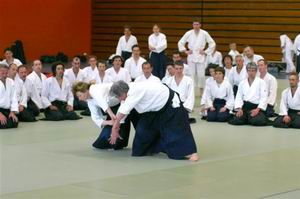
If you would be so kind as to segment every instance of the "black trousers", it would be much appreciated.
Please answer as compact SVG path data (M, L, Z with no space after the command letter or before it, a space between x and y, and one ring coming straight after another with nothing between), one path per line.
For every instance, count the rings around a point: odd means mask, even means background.
M244 104L242 108L243 112L243 115L240 117L235 116L231 119L230 119L228 123L234 125L244 125L249 124L255 126L264 126L268 124L268 120L266 116L265 115L264 111L261 111L254 117L251 116L251 112L250 111L257 108L258 105L253 103L244 101Z
M274 117L278 115L275 113L274 106L269 104L268 103L265 113L267 117Z
M16 128L18 127L18 122L14 122L11 117L10 119L9 116L9 115L11 111L8 109L6 109L0 108L0 112L7 118L7 123L4 125L3 126L0 122L0 129Z
M109 141L111 134L112 126L107 126L109 125L104 126L100 133L99 137L96 140L93 144L93 147L100 149L110 149L119 150L125 148L123 147L127 147L130 133L130 122L129 120L125 120L125 123L120 125L120 137L121 135L122 139L117 138L116 144L112 145L109 142ZM111 107L112 112L116 114L120 105L115 105L117 106ZM102 110L103 115L105 115L107 116L106 120L110 120L111 119L109 115ZM128 126L128 122L129 124L129 129Z
M280 128L295 128L300 129L300 115L298 115L298 112L300 112L300 110L296 110L290 109L288 110L288 114L291 118L291 121L288 123L287 124L283 122L283 120L284 116L279 116L275 119L273 123L273 127Z
M153 67L153 75L154 75L161 79L165 76L166 68L166 61L167 59L164 51L160 53L151 52L150 58L150 62Z
M172 106L172 100L174 96L174 91L170 90L169 98L165 106L161 110L153 112L148 112L141 114L137 123L135 136L134 138L132 150L132 156L144 156L162 152L167 154L169 158L174 159L184 159L186 156L197 152L196 146L190 126L188 119L188 113L180 102L180 107L174 108Z
M225 112L220 112L220 109L224 107L226 105L226 101L223 99L215 99L213 103L214 108L216 109L215 111L211 111L210 108L207 112L207 121L214 122L227 122L230 116L228 108Z
M27 103L27 110L33 114L34 117L35 115L35 117L39 115L40 111L40 110L36 104L30 99Z
M37 121L33 113L34 112L31 112L28 108L24 108L24 110L23 111L18 113L17 118L18 116L19 121L26 122L33 122Z
M52 110L48 107L47 109L46 107L44 114L45 114L45 118L44 120L52 121L69 120L75 120L82 119L73 111L68 112L66 108L68 103L60 101L57 100L50 103L58 108L58 110Z

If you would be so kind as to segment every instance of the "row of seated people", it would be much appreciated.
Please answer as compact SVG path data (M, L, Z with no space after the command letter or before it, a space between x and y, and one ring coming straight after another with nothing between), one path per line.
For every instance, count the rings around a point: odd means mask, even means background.
M106 69L105 62L99 62L97 66L97 60L95 56L91 56L89 59L90 66L85 68L84 70L80 69L80 59L75 57L72 62L72 68L64 70L64 65L61 63L57 63L52 66L53 77L47 79L41 72L42 65L39 60L34 61L33 66L33 71L30 75L26 76L26 66L20 66L17 69L18 74L11 72L10 77L20 84L16 90L20 90L27 94L27 97L22 97L25 95L19 94L18 100L20 105L18 110L19 114L19 119L25 121L34 121L40 110L44 108L46 119L50 120L73 119L80 119L73 114L65 114L73 111L76 103L79 104L79 99L75 100L70 91L72 86L71 82L86 81L98 83L113 82L120 80L127 82L134 81L152 80L161 81L150 73L153 69L150 63L142 65L141 70L135 61L135 68L133 64L128 64L128 62L133 60L137 57L141 59L139 46L134 46L132 58L128 59L125 64L125 68L122 68L122 58L118 56L113 57L113 67ZM193 81L185 73L187 66L180 61L176 61L175 68L173 64L168 64L167 69L167 76L162 80L174 90L181 94L181 99L184 103L186 108L190 113L193 109L194 103L194 89ZM267 72L267 65L265 60L260 60L261 66L265 70L260 69L260 75L264 76L271 86L265 87L271 102L267 102L267 107L272 110L275 103L277 88L277 84L276 79L270 78ZM234 80L234 70L238 75L246 74L241 71L247 71L244 65L242 56L237 56L236 59L237 66L230 69L230 71L225 67L225 78L233 82ZM65 107L64 113L54 116L53 112L57 111L57 106ZM212 84L208 82L214 83L216 78L212 77L207 80L206 90L209 90ZM10 71L16 71L16 64L10 64ZM136 76L130 75L139 70L142 71L142 75ZM208 101L205 92L201 102L204 104ZM173 59L181 59L180 54L174 54ZM240 82L248 76L248 74L243 78L240 77ZM173 74L172 69L176 71L176 75L172 76ZM86 75L94 76L94 80ZM238 86L230 83L234 88ZM23 105L27 100L27 107ZM73 115L75 117L69 117L65 115ZM229 65L225 59L225 65ZM64 102L63 104L57 103L61 101ZM227 57L230 62L232 58ZM275 112L271 111L271 116ZM22 83L25 85L23 90ZM55 89L57 92L53 92Z

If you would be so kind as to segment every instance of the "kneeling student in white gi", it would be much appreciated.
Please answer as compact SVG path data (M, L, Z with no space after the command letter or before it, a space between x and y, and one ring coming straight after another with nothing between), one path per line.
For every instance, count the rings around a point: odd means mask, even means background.
M32 67L33 71L26 77L25 85L28 98L27 102L27 106L28 110L34 114L34 116L38 116L41 110L42 112L43 108L43 107L41 95L44 85L46 79L47 79L46 75L43 74L42 71L43 66L40 60L34 60L33 63Z
M128 59L126 61L124 67L129 73L131 77L132 82L133 81L138 77L143 74L142 69L142 64L147 61L142 57L140 56L141 52L140 47L137 45L133 45L132 48L132 56Z
M89 66L86 67L81 70L85 73L86 81L89 82L95 82L98 75L97 61L97 57L94 55L90 55L88 58L88 60Z
M130 129L126 128L126 124L121 124L120 129L120 136L122 136L122 139L117 139L116 144L110 144L109 142L111 134L111 131L113 123L116 118L115 114L120 106L120 101L115 98L109 98L108 94L111 87L113 83L104 83L95 85L87 83L82 82L78 82L72 87L73 94L77 96L81 101L86 101L91 112L91 117L93 121L101 130L100 134L96 141L93 143L93 147L100 149L111 149L111 148L116 150L121 149L127 146L129 137Z
M233 87L234 96L236 96L238 88L239 83L245 79L246 79L248 75L247 73L246 66L244 64L244 60L242 55L236 55L235 61L236 59L236 65L232 70L232 74L229 78L229 80Z
M27 109L27 94L25 86L25 82L27 74L27 69L25 65L20 65L18 68L16 64L12 63L9 67L9 77L14 80L16 92L16 96L18 101L18 106L19 112L17 116L19 120L19 121L28 122L32 122L36 121L35 117L33 113Z
M274 117L278 115L276 114L275 113L274 108L276 100L277 92L277 81L275 77L269 73L268 74L267 66L268 68L267 61L263 59L258 61L258 67L260 78L265 81L266 85L267 93L267 97L268 97L267 101L266 116L269 117Z
M166 153L170 159L182 159L186 158L192 161L197 161L198 158L196 146L188 119L188 114L180 101L179 96L165 85L157 82L151 82L151 84L145 82L131 83L129 88L128 84L123 81L118 81L111 86L110 95L116 97L121 101L125 101L120 106L112 130L110 143L115 145L117 138L121 137L119 133L120 126L120 122L134 107L140 115L136 128L135 138L133 142L132 153L133 156L144 156L162 152Z
M52 68L53 77L48 78L45 82L45 85L42 92L42 99L43 105L45 109L45 120L55 121L64 120L73 120L82 119L73 111L73 103L74 97L71 91L71 85L68 80L64 76L64 66L61 62L53 63Z
M8 72L8 68L5 64L0 64L0 116L0 129L13 128L17 128L18 126L18 119L16 115L18 112L18 103L16 95L15 86L13 79L7 78Z
M255 126L264 126L268 124L267 118L264 112L267 106L267 91L265 82L263 80L256 76L257 72L257 66L255 62L251 62L246 65L248 76L248 78L244 80L239 84L237 93L235 101L235 106L236 114L233 118L229 120L229 123L233 125L242 125L249 124Z
M97 84L108 83L112 83L113 81L111 77L112 76L107 75L105 72L107 68L106 69L106 65L105 61L99 61L97 65L98 71L98 76L97 74L95 83Z
M300 129L300 87L298 83L299 83L298 76L296 72L293 72L289 74L289 88L285 89L282 93L281 97L280 110L279 116L274 120L273 126L279 128L295 128Z
M227 79L224 79L225 75L225 70L221 67L217 67L215 70L215 81L211 82L211 84L207 85L206 90L207 88L207 94L206 96L207 98L205 106L206 107L208 108L207 115L207 121L211 121L226 122L229 118L230 116L229 111L233 109L234 105L234 97L233 90L231 85Z
M127 69L121 67L123 62L122 56L116 55L112 57L112 67L107 69L106 71L106 75L108 75L112 78L113 82L120 81L118 80L122 80L128 83L131 82L131 78L129 73Z
M144 62L142 65L143 74L136 78L134 82L149 81L153 82L151 81L161 82L160 79L152 74L153 69L152 65L148 62Z

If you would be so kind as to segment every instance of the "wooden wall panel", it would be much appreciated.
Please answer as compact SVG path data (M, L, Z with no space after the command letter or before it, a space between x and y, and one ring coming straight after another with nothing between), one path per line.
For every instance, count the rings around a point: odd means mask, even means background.
M300 27L300 0L237 0L132 0L93 0L92 4L92 49L93 53L102 58L106 58L111 54L115 53L115 49L119 38L122 34L124 25L130 25L141 47L144 55L148 55L147 42L148 37L152 32L152 25L156 23L160 24L163 32L167 35L168 45L167 53L170 54L173 50L177 49L177 43L180 38L187 30L191 29L192 21L195 17L200 17L202 21L202 27L209 32L216 42L218 50L225 54L228 52L228 44L231 42L236 42L240 52L246 44L254 47L256 53L260 54L270 60L281 60L281 52L279 38L279 34L283 32L287 33L292 40L299 33Z

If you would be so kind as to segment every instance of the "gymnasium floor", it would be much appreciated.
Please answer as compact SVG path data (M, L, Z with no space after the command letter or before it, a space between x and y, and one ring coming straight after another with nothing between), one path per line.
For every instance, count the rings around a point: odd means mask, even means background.
M1 178L0 190L2 199L38 199L95 198L99 199L122 198L138 199L193 198L232 198L262 198L275 199L284 198L293 199L300 198L300 131L293 129L277 129L270 127L231 126L226 124L210 123L200 120L199 114L192 114L199 121L191 126L196 140L201 161L195 163L167 159L163 154L151 157L134 158L130 156L130 151L133 135L132 133L129 148L121 151L104 151L92 149L91 144L98 135L98 130L88 116L79 121L55 122L40 121L36 123L21 123L18 129L0 131ZM283 88L287 86L287 80L279 80L279 94Z

